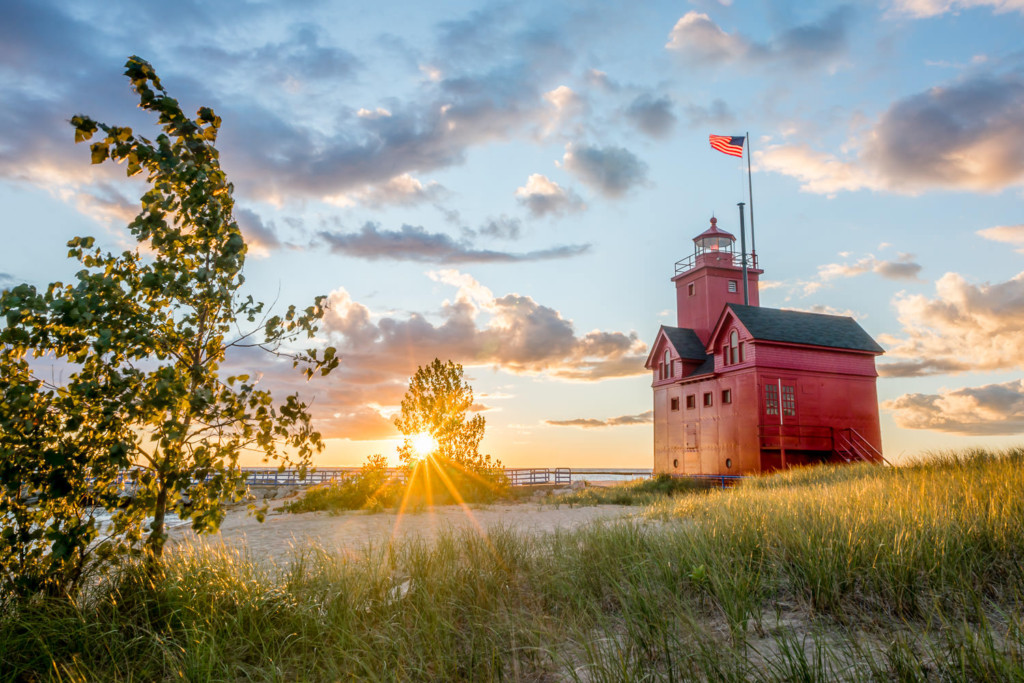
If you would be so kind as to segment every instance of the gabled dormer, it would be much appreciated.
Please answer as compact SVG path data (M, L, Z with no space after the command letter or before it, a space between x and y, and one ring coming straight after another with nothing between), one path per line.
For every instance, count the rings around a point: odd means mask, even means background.
M662 325L659 330L644 367L653 372L653 384L674 382L691 375L706 362L708 356L700 339L693 330Z
M726 306L710 335L706 351L714 356L715 372L722 372L749 366L753 359L753 336L730 306Z

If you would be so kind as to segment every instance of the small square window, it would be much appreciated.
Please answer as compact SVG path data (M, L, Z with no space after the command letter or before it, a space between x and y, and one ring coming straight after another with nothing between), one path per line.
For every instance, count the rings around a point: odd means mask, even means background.
M728 280L728 292L733 293L737 292L738 285L736 280Z
M696 400L694 394L686 395L686 405L687 409L694 409L696 406Z
M671 398L670 401L671 410L674 411L678 411L679 409L679 398Z
M688 295L690 296L694 296L695 294L695 283L689 283L688 286Z
M722 404L731 404L732 402L731 389L722 389Z
M713 392L707 392L703 394L703 406L709 407L713 405Z

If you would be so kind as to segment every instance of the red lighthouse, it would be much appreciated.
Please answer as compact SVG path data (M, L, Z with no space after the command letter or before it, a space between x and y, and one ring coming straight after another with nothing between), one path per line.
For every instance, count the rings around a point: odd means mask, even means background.
M882 461L876 382L875 358L884 351L853 318L759 307L757 256L748 257L746 269L732 234L718 228L713 217L710 228L694 238L694 254L676 263L677 327L661 326L645 366L653 372L654 414L654 473L695 475L738 475L765 472L790 466L829 462ZM744 304L744 272L746 276L749 306Z

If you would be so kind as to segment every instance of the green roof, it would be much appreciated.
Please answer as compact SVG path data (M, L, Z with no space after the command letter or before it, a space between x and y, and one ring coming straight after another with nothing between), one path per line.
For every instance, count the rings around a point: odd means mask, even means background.
M706 356L705 346L700 340L695 331L691 329L666 326L662 326L668 340L681 358L691 360L704 360Z
M878 353L884 353L884 349L851 317L820 314L733 304L727 304L754 339Z

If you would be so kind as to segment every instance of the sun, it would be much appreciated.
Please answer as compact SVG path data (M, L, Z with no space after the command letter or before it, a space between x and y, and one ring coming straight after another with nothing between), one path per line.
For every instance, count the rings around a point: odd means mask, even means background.
M414 455L417 460L423 460L429 456L437 447L437 441L432 435L426 432L422 432L415 435L411 438L411 442Z

